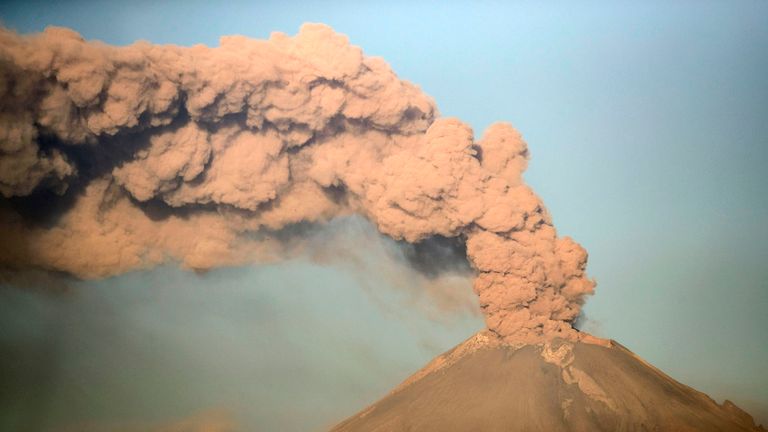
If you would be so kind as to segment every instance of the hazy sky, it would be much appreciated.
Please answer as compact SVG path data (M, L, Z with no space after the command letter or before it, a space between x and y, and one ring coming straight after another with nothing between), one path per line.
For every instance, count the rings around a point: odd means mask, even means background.
M370 54L384 57L401 77L416 83L435 99L442 114L470 122L478 135L494 120L511 121L527 139L533 157L526 178L550 209L559 233L572 236L590 252L589 273L599 281L596 295L586 304L587 330L615 339L677 379L719 399L730 398L768 424L768 174L768 2L709 2L501 3L485 2L467 7L447 2L386 2L387 7L348 2L251 2L216 8L208 2L3 2L0 7L3 24L22 32L40 31L47 25L68 25L86 37L120 45L142 38L157 43L216 45L219 35L242 34L263 39L276 30L294 34L303 22L325 22ZM351 413L376 398L436 353L457 343L480 327L480 319L457 311L437 320L427 309L428 298L413 298L373 273L367 288L342 265L324 266L304 261L268 267L216 271L201 277L169 268L87 284L74 300L5 292L0 305L3 342L23 359L52 337L44 323L59 323L62 360L46 385L63 393L47 402L59 417L168 418L239 400L256 401L257 408L224 407L252 416L242 421L303 430ZM318 334L299 334L295 310L303 310ZM300 403L303 417L279 411ZM16 342L25 336L38 342L22 348ZM42 397L31 386L29 400ZM142 396L155 387L154 399Z

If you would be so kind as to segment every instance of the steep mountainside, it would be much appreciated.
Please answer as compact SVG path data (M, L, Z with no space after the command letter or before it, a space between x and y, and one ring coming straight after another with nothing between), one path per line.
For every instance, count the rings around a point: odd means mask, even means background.
M760 431L765 429L755 426L751 416L728 401L721 406L706 395L676 381L650 365L616 342L608 341L597 343L554 341L544 345L507 346L498 343L481 332L448 352L438 357L383 399L335 427L334 432L441 431L677 431Z

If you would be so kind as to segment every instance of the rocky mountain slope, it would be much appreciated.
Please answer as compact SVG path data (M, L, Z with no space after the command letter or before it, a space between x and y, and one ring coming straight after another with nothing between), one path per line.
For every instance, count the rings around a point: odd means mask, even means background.
M450 351L438 357L381 400L335 427L333 432L444 431L677 431L764 431L755 425L751 416L727 400L721 406L706 395L676 381L644 361L616 342L587 338L578 342L556 340L540 345L504 345L486 333L479 333Z

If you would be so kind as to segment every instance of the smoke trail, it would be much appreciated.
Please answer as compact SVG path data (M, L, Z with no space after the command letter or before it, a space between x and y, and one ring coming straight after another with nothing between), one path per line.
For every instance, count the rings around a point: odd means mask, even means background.
M134 431L157 432L234 432L242 430L231 414L226 409L216 408L206 410L201 411L184 418L172 420L159 424L149 424L141 422L132 422L116 423L102 422L80 423L62 426L57 429L61 432L121 432Z
M580 337L571 325L595 283L585 277L586 252L569 238L558 238L542 202L522 180L528 157L527 145L508 123L493 124L476 143L471 128L456 119L438 117L433 101L412 84L399 80L383 60L367 56L325 25L306 24L294 38L275 32L266 42L238 36L223 37L218 48L162 46L142 42L126 47L113 47L97 42L87 42L69 29L52 28L33 36L19 36L5 29L0 33L0 191L4 198L0 210L0 264L11 269L40 268L66 272L84 278L99 278L174 260L193 270L281 258L297 246L296 235L287 240L280 233L299 224L319 224L338 216L357 213L371 220L384 235L413 244L436 239L457 239L476 273L474 285L491 330L508 341L530 341L553 337Z

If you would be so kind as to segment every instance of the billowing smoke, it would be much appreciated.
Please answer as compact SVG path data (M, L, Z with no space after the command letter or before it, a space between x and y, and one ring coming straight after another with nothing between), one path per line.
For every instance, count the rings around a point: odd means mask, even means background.
M439 118L433 101L412 84L399 80L382 59L365 56L343 36L322 25L306 24L294 38L276 32L266 41L237 36L223 37L219 47L154 45L142 41L124 48L86 41L70 30L52 27L38 35L24 36L0 30L0 192L4 198L0 210L0 264L7 269L47 269L86 278L104 277L169 261L197 270L280 258L301 245L300 236L284 234L300 224L318 224L343 215L360 214L372 221L384 235L413 244L449 238L462 247L476 275L474 283L489 329L509 342L580 336L571 325L595 283L585 277L586 252L568 237L558 237L543 203L522 180L529 152L519 133L507 123L494 124L475 142L471 128L457 119Z

